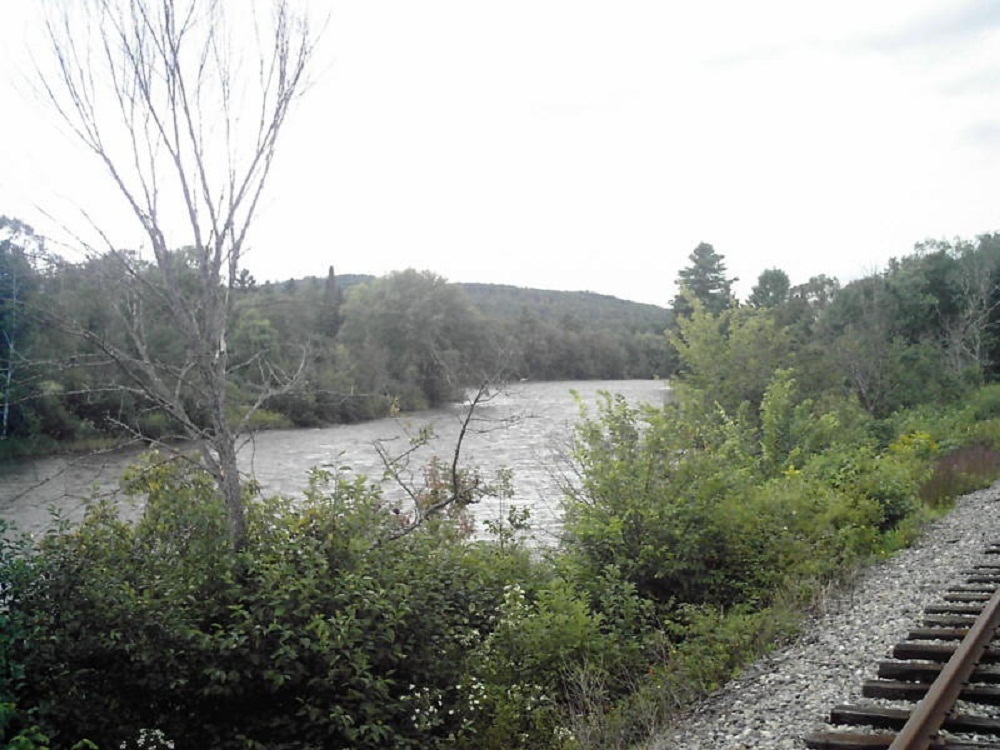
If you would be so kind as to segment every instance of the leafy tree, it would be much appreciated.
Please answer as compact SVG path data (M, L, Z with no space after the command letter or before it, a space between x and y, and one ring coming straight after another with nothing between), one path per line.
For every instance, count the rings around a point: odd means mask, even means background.
M257 283L255 277L245 268L241 268L237 276L235 286L239 291L251 291L255 289Z
M837 372L849 391L854 393L866 409L875 416L882 417L901 407L948 398L955 395L960 380L948 367L941 342L939 317L935 312L946 303L928 292L928 280L920 256L911 256L891 264L887 272L860 279L844 287L825 310L817 327L825 362Z
M788 299L790 290L790 281L788 276L783 270L776 268L764 270L759 276L758 280L751 293L748 302L752 307L763 308L775 308L786 303Z
M981 378L991 367L990 350L994 348L996 326L1000 311L1000 296L997 292L997 283L1000 272L1000 237L995 235L980 235L975 242L958 240L953 243L933 241L917 244L917 250L927 262L935 261L934 273L928 273L928 290L935 298L942 341L949 367L956 376Z
M687 292L701 303L704 309L713 314L718 314L732 305L731 286L738 279L726 277L726 269L723 256L715 251L712 245L705 243L700 243L689 256L690 265L680 270L676 284L681 289L673 301L672 308L676 317L689 316L693 312Z
M810 278L806 283L794 286L790 289L787 303L777 311L781 322L789 327L797 342L807 342L813 338L814 328L822 313L834 298L839 288L839 281L835 278L824 275L819 275Z
M806 283L793 287L790 291L791 298L801 300L814 310L821 311L832 301L840 286L839 281L834 277L829 277L822 274L810 278Z
M234 290L240 285L244 244L275 156L278 139L293 102L300 92L314 43L306 22L294 14L286 0L275 0L269 28L256 13L236 22L236 13L227 18L225 4L200 0L166 0L152 5L128 0L92 0L88 3L61 5L47 23L51 66L38 68L42 90L58 116L104 168L147 237L158 273L155 278L143 273L135 257L109 246L107 258L120 265L124 280L119 319L129 344L122 346L78 322L74 330L119 365L127 380L201 446L201 457L227 502L230 534L234 544L242 543L246 527L244 494L236 459L236 439L269 392L287 386L288 379L273 380L234 426L228 403L232 372L243 364L231 360L228 345ZM186 347L182 366L153 357L139 308L159 304ZM241 23L252 25L242 38L258 42L247 69L232 49ZM186 274L168 240L183 229L192 273ZM183 396L199 392L206 413L194 414Z
M754 411L758 409L775 371L788 365L791 352L791 340L786 330L779 325L770 314L749 308L731 308L719 314L710 313L697 299L691 299L692 315L678 319L678 330L670 333L670 338L680 357L681 370L676 383L692 404L699 403L710 413L718 403L728 414L734 414L745 401Z
M435 274L408 269L353 289L343 307L344 321L340 337L348 349L355 365L356 381L369 392L382 391L399 402L399 408L411 409L440 404L456 396L460 388L468 383L469 376L483 366L487 350L481 334L481 321L462 291Z

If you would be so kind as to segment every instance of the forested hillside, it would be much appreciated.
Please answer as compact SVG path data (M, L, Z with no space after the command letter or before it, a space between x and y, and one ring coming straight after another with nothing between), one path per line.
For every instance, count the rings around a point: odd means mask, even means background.
M664 346L663 332L671 325L672 313L665 308L633 302L591 292L568 292L519 288L503 285L461 283L473 305L489 319L497 321L516 352L517 373L522 377L547 380L560 379L598 379L668 377L677 367L671 348Z
M249 427L304 426L354 421L441 404L484 380L644 378L671 374L670 349L663 334L671 318L668 310L598 295L450 283L430 272L401 271L382 278L360 275L337 277L331 267L326 276L259 284L246 270L240 275L229 298L232 314L226 352L234 360L232 420L260 399ZM7 452L57 449L60 444L119 438L162 438L181 433L169 412L133 386L110 350L127 352L139 345L126 322L140 318L149 340L141 345L150 357L182 371L187 347L179 328L171 324L167 301L146 293L163 273L131 252L112 253L81 263L70 263L48 251L29 225L4 217L0 276L4 345L0 358L3 405L0 444ZM194 284L197 261L188 249L174 252L174 270Z

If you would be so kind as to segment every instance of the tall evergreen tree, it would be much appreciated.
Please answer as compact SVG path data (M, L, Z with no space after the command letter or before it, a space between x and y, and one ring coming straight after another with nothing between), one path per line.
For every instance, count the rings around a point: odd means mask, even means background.
M328 274L325 281L321 307L318 314L318 325L320 333L330 338L335 338L342 324L341 306L343 301L343 293L338 284L333 265L328 268Z
M712 245L707 243L700 243L689 256L691 264L679 272L676 282L679 292L672 302L672 308L676 316L690 317L693 310L687 295L692 295L695 299L699 300L707 311L716 314L732 306L732 284L738 279L726 277L726 268L723 256L715 251Z

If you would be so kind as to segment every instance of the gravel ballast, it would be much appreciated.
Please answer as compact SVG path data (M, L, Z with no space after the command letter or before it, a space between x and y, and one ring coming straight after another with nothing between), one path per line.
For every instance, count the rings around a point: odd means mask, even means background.
M937 601L948 586L960 582L962 570L986 560L983 551L990 542L1000 541L1000 482L990 488L961 497L950 514L929 524L913 546L862 571L853 587L831 598L817 615L805 624L795 642L760 659L738 677L685 713L676 729L664 733L648 747L652 750L753 750L805 748L801 737L824 726L824 722L834 704L860 702L862 680L874 678L877 662L918 623L924 607Z

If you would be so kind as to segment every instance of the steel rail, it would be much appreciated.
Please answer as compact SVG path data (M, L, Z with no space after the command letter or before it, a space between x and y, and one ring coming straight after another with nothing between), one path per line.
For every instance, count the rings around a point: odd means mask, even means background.
M991 642L1000 623L1000 587L993 594L961 643L932 684L890 746L888 750L927 750L936 739L943 723L952 710L962 690L967 684L981 656Z

